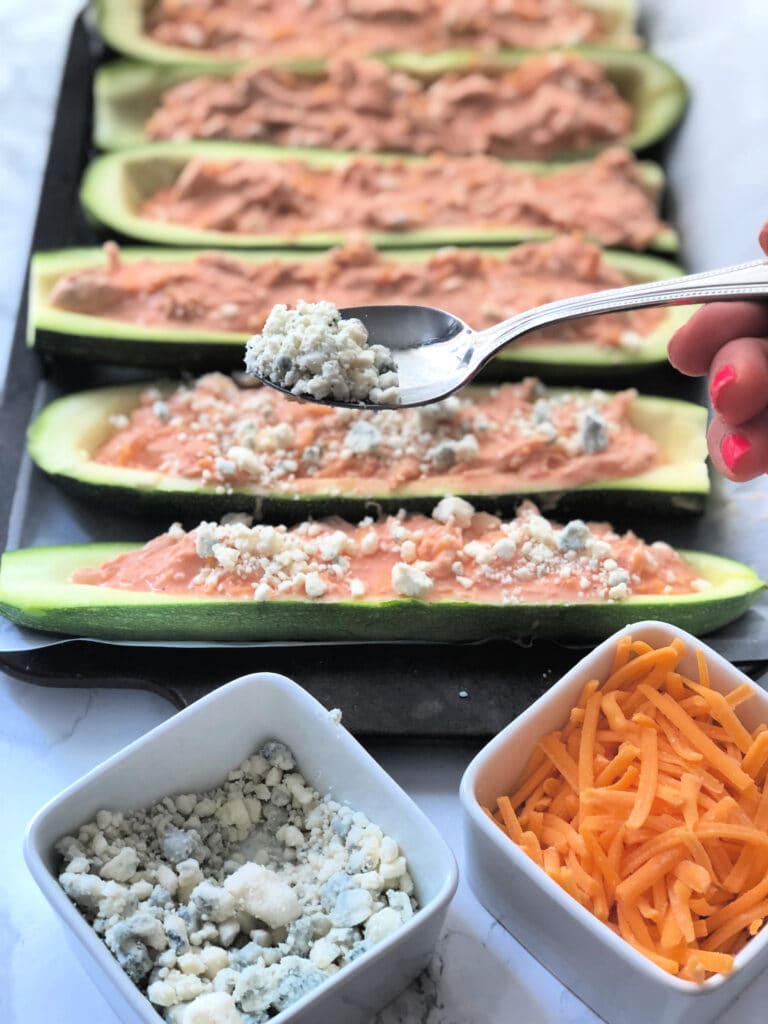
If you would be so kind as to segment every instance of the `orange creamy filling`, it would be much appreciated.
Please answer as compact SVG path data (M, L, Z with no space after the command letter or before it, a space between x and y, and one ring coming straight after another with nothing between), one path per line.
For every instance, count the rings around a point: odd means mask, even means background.
M60 309L154 327L259 334L272 307L279 302L293 309L301 298L312 303L327 297L339 307L386 303L418 304L446 308L476 328L485 328L536 305L571 296L630 283L629 277L603 260L599 248L574 237L564 236L550 242L514 246L501 258L479 250L445 248L422 262L394 260L361 240L313 259L270 259L256 263L209 251L190 261L122 260L116 242L106 243L104 266L73 271L59 278L51 292L50 302ZM574 321L527 336L525 344L577 341L633 349L663 320L663 310L647 309Z
M220 232L301 235L319 232L409 231L447 226L481 228L506 226L587 232L603 244L641 249L647 246L663 226L657 216L654 200L642 182L633 155L621 149L610 149L593 160L542 175L484 156L461 158L434 156L416 164L400 160L381 162L368 157L350 158L329 168L311 167L300 159L264 160L216 160L199 157L188 161L173 184L150 195L139 205L139 215L157 221Z
M334 60L323 77L300 74L281 68L245 69L230 77L196 77L167 90L145 127L149 138L170 140L229 139L350 150L426 153L442 152L454 155L491 154L502 158L545 159L564 153L578 153L617 141L632 131L633 111L598 64L573 54L550 53L530 57L514 69L497 72L470 71L446 73L429 82L375 62Z
M598 13L586 10L572 0L432 0L295 0L157 0L149 8L144 30L155 40L167 45L218 54L223 57L262 58L267 51L272 59L323 57L329 53L364 54L393 49L437 51L455 47L545 47L604 39L606 30Z
M190 479L224 493L242 489L266 492L364 494L383 493L425 480L449 490L461 489L505 493L538 484L547 487L573 487L593 481L637 475L662 462L656 441L632 425L629 415L636 392L550 393L534 380L498 387L477 398L453 397L436 405L404 410L359 411L291 401L268 389L241 388L229 377L212 373L167 395L150 388L132 414L114 418L115 431L94 455L96 462Z
M575 520L563 527L542 518L531 502L521 506L516 518L506 523L486 513L476 513L466 501L448 496L439 503L431 517L402 514L375 522L369 519L355 525L338 519L300 524L293 528L251 525L243 516L224 524L206 523L187 533L177 523L164 535L99 567L76 570L72 582L126 590L249 600L304 598L319 601L408 598L426 601L455 600L486 603L622 601L633 595L690 593L708 588L687 563L664 543L647 544L631 533L617 535L608 524Z

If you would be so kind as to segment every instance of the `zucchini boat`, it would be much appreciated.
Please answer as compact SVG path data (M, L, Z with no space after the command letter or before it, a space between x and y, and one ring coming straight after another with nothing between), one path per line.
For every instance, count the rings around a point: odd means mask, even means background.
M641 150L664 138L680 120L687 100L686 88L681 78L669 65L646 52L625 52L596 47L581 47L571 51L600 66L608 79L633 110L633 128L628 136L614 142L634 150ZM163 93L170 87L202 75L200 66L162 67L123 60L104 65L96 73L94 89L94 142L102 149L126 148L151 141L145 133L146 122L159 106ZM490 56L463 50L431 55L405 53L389 54L378 58L386 65L427 83L444 74L466 71L492 73L513 69L531 56L532 51L506 51ZM599 145L576 153L564 151L555 158L587 157L605 146ZM216 66L205 70L205 76L225 77L233 73L229 66ZM291 70L316 77L322 72L318 65L296 65Z
M215 483L207 486L191 479L165 476L157 472L102 464L92 456L114 431L110 417L129 414L139 405L141 393L151 382L82 391L51 402L35 419L28 430L28 451L35 464L59 486L85 500L110 505L135 514L181 516L187 521L202 518L219 518L229 511L256 512L261 520L293 522L311 516L340 515L348 519L358 519L373 508L395 512L406 503L410 509L429 511L447 491L462 495L478 508L508 510L525 498L531 498L548 511L554 508L604 516L609 513L693 513L701 510L709 491L705 444L706 408L674 399L639 397L631 405L629 418L633 426L651 436L658 443L664 463L633 477L600 480L565 491L537 484L507 493L467 487L460 474L413 481L393 492L378 477L317 478L311 491L292 492L284 487L271 490L255 486L218 494ZM167 382L153 382L162 391L170 391L177 385ZM469 388L466 397L483 395L483 388Z
M631 622L656 618L700 635L708 633L740 617L764 590L764 584L750 567L728 559L700 552L678 552L712 588L698 593L670 596L635 596L623 601L600 603L526 603L499 605L456 601L422 602L412 599L321 602L293 598L267 601L215 599L131 591L68 582L74 570L95 566L142 545L89 544L83 545L22 549L4 554L0 566L0 613L20 626L56 633L99 639L142 641L196 640L217 642L426 640L436 642L474 641L494 637L548 637L584 640L601 639Z
M150 0L96 0L95 5L99 30L106 42L118 52L159 64L193 64L204 70L221 63L221 58L211 54L189 48L169 46L156 41L144 32L144 19ZM605 45L633 48L639 44L634 30L637 17L635 0L580 0L580 6L599 15L606 27ZM244 62L233 60L226 62L232 67Z
M104 266L104 252L97 247L37 253L32 258L28 295L27 344L52 355L135 366L206 369L241 369L247 333L203 331L195 327L159 328L60 309L52 304L49 296L60 277L79 269ZM667 343L672 333L691 316L691 307L670 307L658 327L643 339L636 351L578 342L535 344L522 338L488 365L483 376L504 379L529 374L564 382L588 377L590 382L634 377L639 370L665 364ZM612 266L626 273L634 283L658 280L684 273L675 263L647 255L607 250L603 257ZM200 255L200 250L181 251L147 247L121 249L121 260L127 263L146 258L161 262L192 261ZM230 254L243 261L262 262L276 259L312 261L320 254L281 250L274 252L243 252ZM437 249L389 250L388 259L412 263L427 260ZM502 258L507 249L484 247L483 251Z
M291 248L327 249L345 243L344 231L307 232L303 234L255 233L237 233L172 224L142 216L138 209L148 197L173 184L189 161L195 157L221 161L268 161L298 159L317 169L342 166L355 155L325 150L224 142L197 142L187 143L155 143L103 155L92 161L84 174L80 195L83 206L91 219L124 236L162 245L282 249ZM553 229L511 224L492 228L468 224L464 226L429 227L410 231L374 231L366 234L372 244L385 248L441 246L448 244L512 244L519 241L551 238L556 233ZM643 160L639 165L644 184L659 200L664 186L663 172L657 164ZM648 246L659 252L675 252L678 247L678 236L672 228L663 227ZM509 162L513 166L536 175L550 174L575 164L528 162ZM385 163L393 161L422 162L428 158L377 154L373 159Z

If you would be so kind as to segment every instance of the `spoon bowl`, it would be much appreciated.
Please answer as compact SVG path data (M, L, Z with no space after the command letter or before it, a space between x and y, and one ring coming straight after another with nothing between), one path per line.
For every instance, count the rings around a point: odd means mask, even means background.
M464 333L474 333L468 325L451 313L430 306L402 305L393 304L346 307L339 310L343 319L355 318L362 321L368 332L370 344L383 344L394 352L401 352L445 343Z
M479 334L451 313L433 307L406 305L379 305L373 306L345 307L339 311L343 319L358 318L368 330L369 344L380 344L393 351L399 379L400 403L389 406L369 406L397 408L427 404L447 396L464 385L475 352L471 339Z

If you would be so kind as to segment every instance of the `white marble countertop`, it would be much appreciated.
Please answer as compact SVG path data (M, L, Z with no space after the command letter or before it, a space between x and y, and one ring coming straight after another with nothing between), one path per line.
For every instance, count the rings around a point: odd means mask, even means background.
M0 1020L4 1024L75 1024L84 1021L115 1024L117 1017L90 983L22 861L21 844L25 824L41 804L100 761L171 714L173 709L161 699L143 692L38 688L0 676L0 756L4 813L0 858ZM768 213L768 133L765 116L764 43L768 21L764 0L744 0L726 12L720 0L647 0L655 50L673 61L692 85L694 101L669 166L676 182L695 179L700 200L691 206L677 190L678 219L692 267L721 264L754 256L757 222ZM9 343L37 198L53 104L69 22L80 5L79 0L48 0L32 5L21 0L0 0L0 32L5 56L0 69L0 237L4 246L0 287L0 364ZM454 901L432 968L380 1016L376 1024L507 1024L511 1016L525 1024L590 1024L598 1019L552 978L479 906L463 882ZM414 746L388 743L374 746L372 752L436 823L462 862L457 792L460 775L474 751L470 745ZM754 984L721 1019L722 1024L747 1024L764 1018L768 977ZM724 179L722 153L730 154Z

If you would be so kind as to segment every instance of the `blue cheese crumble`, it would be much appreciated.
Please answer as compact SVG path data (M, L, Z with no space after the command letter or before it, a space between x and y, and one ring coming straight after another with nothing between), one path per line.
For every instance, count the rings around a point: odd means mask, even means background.
M362 813L318 793L299 771L292 752L280 741L270 741L228 775L223 784L205 793L168 796L148 808L129 812L101 811L74 835L64 837L55 845L62 862L59 883L129 976L170 1024L263 1024L402 926L418 909L408 865L397 843Z
M374 404L395 405L399 402L399 382L394 359L389 349L381 345L368 345L368 333L363 323L355 318L343 319L337 307L329 301L313 303L299 301L294 311L283 304L274 306L260 334L253 336L246 345L245 364L247 372L294 394L320 400L329 399L346 402L370 402Z

